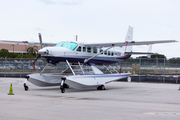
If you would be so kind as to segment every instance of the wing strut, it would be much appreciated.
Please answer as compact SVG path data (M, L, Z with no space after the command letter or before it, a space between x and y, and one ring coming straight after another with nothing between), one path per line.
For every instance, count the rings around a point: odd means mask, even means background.
M121 74L122 65L123 63L126 50L128 42L129 41L126 41L126 45L123 57L123 60L122 60L119 73Z
M67 59L66 62L71 70L73 74L74 76L75 74L69 62L68 61Z
M49 64L48 62L41 72L40 75L42 74L48 65Z
M85 73L79 61L78 63L83 74L85 74Z

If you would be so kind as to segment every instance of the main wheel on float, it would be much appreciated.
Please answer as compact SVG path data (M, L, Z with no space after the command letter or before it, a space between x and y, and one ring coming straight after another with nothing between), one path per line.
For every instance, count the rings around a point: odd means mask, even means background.
M105 87L106 86L102 85L98 87L97 90L105 90Z
M61 93L65 93L65 89L63 88L59 88L61 89Z

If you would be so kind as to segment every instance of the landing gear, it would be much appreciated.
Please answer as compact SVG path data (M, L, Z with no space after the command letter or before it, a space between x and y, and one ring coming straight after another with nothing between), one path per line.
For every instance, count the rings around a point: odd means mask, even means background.
M26 84L27 83L24 83L24 87L25 91L28 91L29 88L28 87Z
M28 91L29 87L26 85L27 79L29 79L29 76L24 77L27 78L26 80L25 78L24 85L24 90L27 91Z
M65 93L65 88L70 87L65 83L64 83L66 79L67 78L63 77L61 79L60 90L61 88L61 93Z
M106 86L102 85L98 87L97 90L105 90L105 87Z
M63 88L59 88L61 89L61 93L64 93L65 91L65 89Z
M65 83L63 85L64 88L69 88L69 85Z

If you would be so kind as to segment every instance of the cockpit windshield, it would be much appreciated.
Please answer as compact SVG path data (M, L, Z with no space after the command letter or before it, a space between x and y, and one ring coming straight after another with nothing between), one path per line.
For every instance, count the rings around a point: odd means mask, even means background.
M55 47L59 47L65 42L61 42L57 44L56 45Z
M71 50L75 50L78 45L77 43L73 42L61 42L55 45L57 46L54 47L63 47L67 48Z

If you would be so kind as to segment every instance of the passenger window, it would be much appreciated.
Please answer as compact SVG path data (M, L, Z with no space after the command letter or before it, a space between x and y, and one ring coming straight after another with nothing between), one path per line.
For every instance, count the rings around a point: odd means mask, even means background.
M111 52L111 56L114 56L114 52Z
M104 54L107 55L107 51L105 51Z
M77 51L81 52L81 47L80 45L77 49Z
M91 48L89 46L87 49L87 52L91 53Z
M93 52L96 53L97 53L97 48L93 48Z
M108 51L108 55L110 56L110 51Z
M100 53L102 54L104 53L102 51L104 50L100 49ZM101 53L101 52L102 52L103 53Z
M83 52L86 52L86 47L83 47Z

